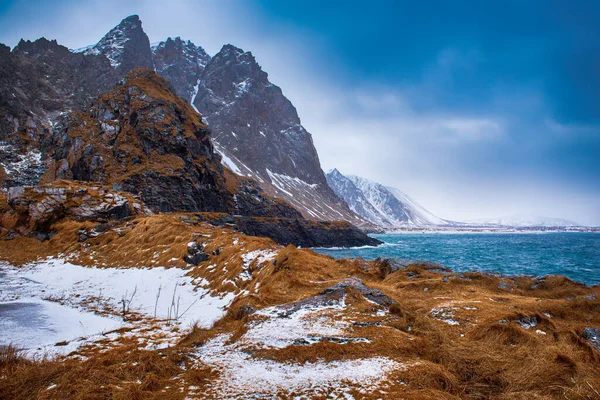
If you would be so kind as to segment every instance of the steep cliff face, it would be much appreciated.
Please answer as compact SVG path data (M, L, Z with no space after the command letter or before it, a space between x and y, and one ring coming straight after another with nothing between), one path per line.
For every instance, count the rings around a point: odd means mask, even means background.
M39 149L39 141L48 134L58 119L69 111L87 106L97 96L113 87L118 80L114 70L106 58L101 56L74 54L56 42L42 38L32 42L22 40L12 51L6 46L0 47L0 184L5 187L36 184L44 170Z
M6 187L37 184L46 167L41 162L40 141L49 135L54 125L67 113L88 107L95 98L111 89L127 72L136 67L154 68L148 39L137 16L129 16L114 28L97 44L89 48L72 51L53 40L42 38L33 42L22 40L11 52L8 46L0 45L0 184Z
M192 104L198 91L199 80L206 65L210 60L210 56L205 51L202 47L194 45L191 41L183 41L179 36L174 39L168 38L167 40L152 46L154 64L156 72L170 81L178 94Z
M199 88L193 104L205 117L212 129L215 149L222 154L224 163L237 173L257 179L269 194L286 199L301 211L307 218L322 219L344 219L360 224L365 222L348 209L346 205L327 185L311 135L304 129L293 105L283 94L281 89L269 81L267 73L262 70L252 54L231 45L226 45L207 64L199 82Z

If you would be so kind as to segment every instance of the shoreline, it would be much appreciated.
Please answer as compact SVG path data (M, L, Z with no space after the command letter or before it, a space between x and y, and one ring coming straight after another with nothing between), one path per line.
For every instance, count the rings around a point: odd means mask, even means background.
M600 233L600 228L594 227L589 228L573 229L544 229L524 228L520 229L512 228L508 228L504 229L500 228L467 228L463 229L457 228L450 228L446 229L440 228L433 229L427 228L409 228L390 231L386 231L382 233L373 233L369 235L413 234L495 234L535 234L558 233Z

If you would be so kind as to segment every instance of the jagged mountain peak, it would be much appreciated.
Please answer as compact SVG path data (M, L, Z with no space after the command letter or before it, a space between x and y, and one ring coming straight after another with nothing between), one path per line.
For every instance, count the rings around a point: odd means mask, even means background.
M125 18L121 21L120 25L130 25L135 26L139 25L141 28L141 21L138 15L137 14L133 14Z
M158 61L163 63L162 68L172 66L177 62L185 60L204 68L211 58L201 46L197 46L190 40L183 40L178 36L174 38L169 37L164 41L159 42L151 47L155 61L155 65Z
M185 41L178 37L173 38L169 37L164 41L162 41L152 47L154 65L156 72L170 80L178 94L186 99L193 105L196 96L201 75L211 58L201 46L197 46L189 40Z
M341 176L343 176L340 171L336 168L334 168L327 171L326 175Z
M223 45L219 53L225 55L233 54L234 55L239 56L244 54L248 54L250 56L254 59L251 52L246 52L242 49L234 45L230 44L227 44Z
M57 40L53 39L49 40L44 37L42 37L34 41L27 40L21 39L17 45L12 51L15 53L20 53L28 55L33 57L49 50L53 50L61 48L69 50L67 48L58 44Z
M244 50L231 44L227 44L222 47L222 49L213 57L212 62L216 64L224 64L233 70L237 72L239 76L256 79L267 85L270 84L268 80L268 75L257 62L252 52Z
M153 69L152 53L150 47L150 43L146 34L143 30L141 21L137 15L131 15L121 21L118 25L113 28L95 45L91 47L82 49L85 54L102 54L106 56L113 67L126 72L137 67Z
M153 52L156 52L164 49L177 50L182 51L183 49L196 51L205 55L206 58L210 59L210 58L204 49L200 46L195 45L191 40L185 40L180 38L182 37L178 36L174 38L169 37L165 40L151 45Z

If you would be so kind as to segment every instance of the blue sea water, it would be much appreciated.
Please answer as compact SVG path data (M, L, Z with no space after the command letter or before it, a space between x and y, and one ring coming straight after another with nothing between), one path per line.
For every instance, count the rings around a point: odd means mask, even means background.
M377 247L369 247L334 249L314 249L319 252L338 258L356 258L373 259L379 257L398 258L431 261L450 268L455 272L476 271L499 273L505 275L529 275L538 276L558 274L589 285L600 285L600 233L589 233L570 232L566 233L423 233L383 234L371 235L385 243Z

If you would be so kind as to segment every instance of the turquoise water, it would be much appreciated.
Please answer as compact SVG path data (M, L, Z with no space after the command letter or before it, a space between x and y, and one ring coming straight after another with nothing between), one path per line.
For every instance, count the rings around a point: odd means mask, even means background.
M377 247L370 247L339 249L314 249L319 252L338 258L349 258L362 257L367 260L379 257L388 257L431 261L450 268L456 272L475 271L498 273L506 275L540 275L560 274L589 285L600 284L600 233L570 233L513 234L505 233L484 234L480 233L454 233L450 234L440 233L391 234L371 235L386 243Z

